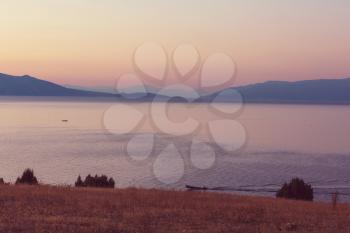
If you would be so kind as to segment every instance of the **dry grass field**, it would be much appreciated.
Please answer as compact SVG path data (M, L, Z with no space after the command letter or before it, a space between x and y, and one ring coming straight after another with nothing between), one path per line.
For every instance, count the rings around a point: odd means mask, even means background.
M296 201L278 200L270 198L246 197L227 194L196 192L186 192L136 189L86 189L40 186L35 187L25 186L0 186L0 232L60 232L71 233L106 232L140 233L192 232L209 233L240 232L244 233L255 232L264 232L268 233L279 232L324 232L345 233L350 232L350 205L339 205L334 211L329 203L312 203Z

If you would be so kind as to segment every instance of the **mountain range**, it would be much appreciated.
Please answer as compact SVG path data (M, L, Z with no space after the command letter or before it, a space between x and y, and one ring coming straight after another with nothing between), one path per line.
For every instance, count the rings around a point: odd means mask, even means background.
M350 104L350 77L345 79L330 79L308 80L292 82L282 81L272 81L233 88L242 94L245 103L292 103L315 104ZM220 98L226 100L230 100L230 95L226 96ZM206 97L208 101L213 98L216 94Z
M32 77L27 75L21 76L15 76L4 74L0 74L0 96L84 96L88 97L97 96L108 96L108 94L104 93L89 91L85 91L68 88L62 86L54 83Z
M293 82L281 81L271 81L225 89L221 94L215 93L210 95L202 96L196 101L206 102L211 101L215 98L223 102L235 102L237 98L236 91L240 92L245 103L293 103L338 104L350 104L350 78L345 79L333 79L309 80ZM83 88L75 86L63 86L50 82L26 75L22 76L15 76L4 74L0 74L0 96L53 96L86 97L113 97L122 100L126 99L121 95L116 93L97 91L91 88ZM153 99L156 94L151 91L147 96L143 96L141 100L147 101ZM140 93L135 93L131 96L138 96Z

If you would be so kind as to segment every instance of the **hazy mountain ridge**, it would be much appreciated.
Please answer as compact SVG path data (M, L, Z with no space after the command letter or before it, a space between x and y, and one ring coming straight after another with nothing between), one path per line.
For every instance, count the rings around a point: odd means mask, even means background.
M237 101L236 96L232 95L234 89L240 92L243 98L243 102L248 103L304 103L327 104L350 104L350 78L344 79L331 79L309 80L293 82L281 81L269 81L261 83L229 88L220 93L220 98L216 98L220 92L201 97L197 102L209 102L215 99L220 102L233 102ZM27 75L21 76L13 76L4 74L0 74L0 96L65 96L88 97L116 97L121 100L129 100L118 93L115 94L97 91L92 88L83 90L84 86L77 89L71 88L35 78ZM144 96L139 93L133 93L125 96L133 98L137 101L152 101L156 94L151 92ZM174 102L178 101L182 102L181 98L176 98ZM135 99L138 95L142 98ZM164 101L168 98L164 96Z
M350 104L350 78L345 79L331 79L309 80L293 82L281 81L269 81L264 83L249 85L236 88L243 96L245 102L266 103L321 103Z
M5 96L113 96L106 93L95 92L91 91L85 91L67 88L54 83L32 77L27 75L21 76L15 76L4 74L0 74L0 95Z

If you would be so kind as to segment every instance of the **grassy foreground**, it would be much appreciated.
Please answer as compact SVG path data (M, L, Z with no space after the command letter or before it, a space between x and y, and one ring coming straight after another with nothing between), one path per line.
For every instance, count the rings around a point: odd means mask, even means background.
M150 233L157 232L161 233L172 232L196 232L207 233L240 232L244 233L255 232L264 232L268 233L277 232L350 232L350 205L339 205L334 211L329 203L312 203L255 197L246 197L224 194L197 192L185 192L135 189L108 190L102 189L69 188L41 186L36 187L24 186L0 186L0 232L75 232L119 232L128 233L135 232Z

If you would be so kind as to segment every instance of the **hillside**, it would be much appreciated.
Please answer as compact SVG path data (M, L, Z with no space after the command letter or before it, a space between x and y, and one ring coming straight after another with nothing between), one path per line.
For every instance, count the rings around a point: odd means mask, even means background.
M350 78L347 79L340 79L310 80L294 82L271 81L259 84L257 84L240 87L238 89L243 95L245 102L266 103L316 103L325 104L329 103L334 104L350 104Z
M233 93L234 90L238 91L242 95L244 103L280 103L323 104L350 104L350 78L346 79L335 79L313 80L309 80L293 82L279 81L271 81L226 89L216 101L227 102L235 102L235 96ZM219 93L215 93L201 98L202 102L208 102L213 100Z
M262 83L226 89L217 101L226 102L235 102L234 96L230 90L237 90L242 94L244 103L296 103L319 104L350 104L350 78L346 79L338 79L310 80L293 82L279 81L270 81ZM63 86L50 82L29 76L13 76L0 73L0 96L70 96L93 97L118 97L123 100L153 101L155 94L151 92L144 96L136 92L121 96L121 95L102 92L92 89L85 89L82 87L75 87L79 89L69 88L69 85ZM196 101L203 102L209 102L213 101L219 92L207 96L203 96ZM158 96L159 100L167 100L167 96ZM181 89L173 91L178 95L182 95ZM174 102L183 100L175 98ZM154 90L151 86L149 89ZM135 97L141 96L140 99Z
M345 204L339 205L334 211L330 204L280 200L270 198L246 197L227 194L196 192L185 192L135 189L118 189L112 190L76 188L63 188L43 186L36 187L26 186L0 186L0 232L46 232L83 233L96 232L151 233L166 233L184 232L193 233L226 233L242 232L247 233L302 232L315 233L350 232L350 206Z
M5 96L113 96L110 94L88 91L77 90L68 88L46 81L35 78L27 75L23 76L13 76L4 74L0 74L0 95Z

